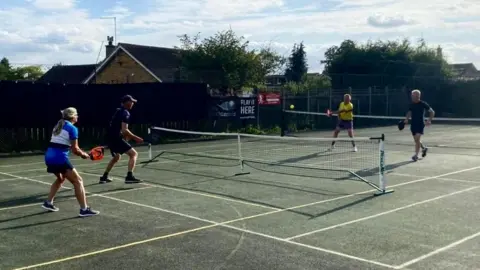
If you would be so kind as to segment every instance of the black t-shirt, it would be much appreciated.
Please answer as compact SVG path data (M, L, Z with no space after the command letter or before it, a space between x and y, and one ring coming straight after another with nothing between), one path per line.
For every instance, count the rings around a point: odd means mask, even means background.
M409 107L409 111L411 111L411 124L423 124L424 122L425 111L427 111L431 109L430 105L423 101L421 101L417 103L411 103Z
M130 118L130 114L128 110L124 108L117 108L117 109L110 122L109 128L108 129L107 136L111 138L120 137L121 137L121 135L122 123L126 123L129 124Z

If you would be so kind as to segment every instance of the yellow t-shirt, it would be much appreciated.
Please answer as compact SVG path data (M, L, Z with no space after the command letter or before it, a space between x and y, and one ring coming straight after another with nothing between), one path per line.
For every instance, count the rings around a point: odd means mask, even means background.
M349 121L353 120L353 105L351 102L347 104L346 104L343 102L341 102L339 106L339 111L342 110L351 110L348 112L343 112L339 113L339 117L340 119L345 121Z

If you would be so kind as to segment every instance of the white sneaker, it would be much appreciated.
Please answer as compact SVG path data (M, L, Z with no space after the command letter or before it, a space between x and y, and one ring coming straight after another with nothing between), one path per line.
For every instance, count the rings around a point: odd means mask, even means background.
M355 152L359 151L357 150L359 149L355 146L353 150Z
M332 145L329 149L329 151L333 151L335 149L335 145Z

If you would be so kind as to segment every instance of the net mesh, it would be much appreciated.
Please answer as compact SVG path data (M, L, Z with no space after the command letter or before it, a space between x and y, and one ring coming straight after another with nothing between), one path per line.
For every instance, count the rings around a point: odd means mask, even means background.
M430 126L426 127L422 138L422 142L439 153L452 154L461 154L476 155L480 146L480 140L478 140L478 134L480 131L480 118L443 118L435 117ZM404 116L354 115L354 129L356 136L368 136L376 134L385 134L388 139L385 145L387 150L391 150L412 152L413 142L409 124L405 126L404 130L400 131L397 126L399 121L404 120ZM326 113L308 112L303 111L285 110L284 112L286 125L289 134L303 137L316 136L330 136L338 120L336 116L329 117Z
M288 175L339 180L347 180L351 179L360 180L379 186L380 157L379 153L382 136L358 137L354 138L356 153L351 139L343 137L335 139L335 146L332 150L332 138L302 137L287 137L231 133L212 133L177 130L158 127L151 127L151 143L158 146L156 150L157 154L152 156L152 160L162 159L189 164L214 166L219 167L228 167L243 171L252 169L264 172L277 173Z

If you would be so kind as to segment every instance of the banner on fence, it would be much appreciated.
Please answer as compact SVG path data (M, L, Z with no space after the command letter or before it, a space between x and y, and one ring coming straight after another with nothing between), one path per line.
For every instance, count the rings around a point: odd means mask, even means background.
M258 104L261 105L280 105L280 94L276 93L262 93L258 95Z
M256 118L257 98L257 97L253 96L255 97L243 97L239 99L240 103L239 110L239 118L243 120L244 119L254 119Z
M257 103L257 96L247 97L243 97L229 96L227 97L212 97L212 103L210 107L211 115L217 118L240 119L240 120L249 119L256 119Z

